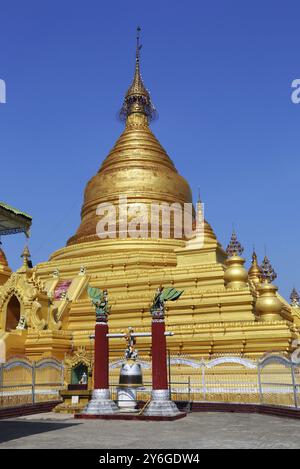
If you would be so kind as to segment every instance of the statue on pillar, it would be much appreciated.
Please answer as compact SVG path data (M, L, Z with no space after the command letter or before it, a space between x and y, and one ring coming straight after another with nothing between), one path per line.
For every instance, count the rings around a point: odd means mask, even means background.
M136 360L138 355L138 350L135 349L136 341L135 337L133 335L134 329L131 327L128 328L128 333L125 335L125 339L127 343L127 347L125 351L125 356L126 360Z
M156 290L150 310L153 319L164 319L165 313L165 301L175 301L180 297L184 290L177 290L172 287L165 287L161 286Z
M155 293L152 304L150 308L150 312L152 316L152 387L151 400L143 415L151 416L178 417L180 413L175 403L171 399L170 391L168 381L167 358L167 352L166 335L171 335L165 329L165 301L176 301L183 292L172 287L165 288L160 286Z
M87 289L88 295L92 303L95 308L96 314L96 322L103 322L107 323L108 317L110 313L110 307L108 304L108 293L106 289L102 291L99 288L87 286L89 287Z
M96 315L94 351L94 389L92 394L92 398L82 413L82 415L98 415L111 414L115 413L118 409L115 403L111 398L109 386L109 357L108 334L108 316L110 312L110 308L108 305L108 294L106 289L102 290L95 287L87 286L87 292L89 297L94 307L95 307Z

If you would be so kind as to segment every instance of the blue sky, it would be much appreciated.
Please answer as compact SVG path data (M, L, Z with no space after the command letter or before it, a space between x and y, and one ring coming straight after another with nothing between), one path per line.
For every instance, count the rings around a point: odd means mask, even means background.
M291 102L291 82L300 76L299 41L300 2L271 0L257 1L225 0L211 1L120 1L32 0L22 1L11 0L0 4L0 77L7 83L7 103L0 106L0 123L1 199L31 214L34 219L30 247L34 263L47 259L54 250L63 246L78 227L83 193L86 182L95 173L122 130L122 124L115 118L133 74L135 47L135 29L138 24L142 27L142 74L161 117L151 127L175 163L179 171L189 182L196 198L199 185L208 220L224 246L228 243L233 223L239 239L245 247L245 256L248 262L254 244L261 259L266 247L268 255L278 274L277 284L286 297L294 285L300 289L299 220L299 138L300 106ZM1 238L12 268L20 266L20 256L24 243L23 235Z

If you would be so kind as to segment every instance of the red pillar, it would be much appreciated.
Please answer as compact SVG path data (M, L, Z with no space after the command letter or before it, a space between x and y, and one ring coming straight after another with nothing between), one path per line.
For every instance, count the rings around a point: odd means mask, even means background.
M164 319L153 319L152 322L152 386L153 390L168 390L167 357L166 339L165 332L165 324Z
M94 389L109 389L109 357L108 336L107 338L108 330L108 323L96 323L95 328L95 333L94 356Z

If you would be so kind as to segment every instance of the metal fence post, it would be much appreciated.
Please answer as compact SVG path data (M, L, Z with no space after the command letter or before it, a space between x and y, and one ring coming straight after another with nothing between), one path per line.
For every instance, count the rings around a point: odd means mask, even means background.
M169 397L170 401L172 399L172 395L171 380L171 364L170 349L168 349L168 357L167 355L168 363L168 376L169 374L168 378L169 384L168 382L169 386Z
M202 382L203 396L203 400L206 401L206 390L205 373L205 365L203 362L202 367Z
M61 363L61 385L63 388L64 384L64 365L62 361Z
M291 363L291 372L293 388L294 398L294 403L296 408L298 408L298 404L297 389L295 377L294 370L294 365L295 364Z
M261 381L261 367L259 363L257 368L258 372L258 382L259 392L260 400L260 404L263 404L264 403L263 396Z
M1 400L0 404L2 407L3 395L3 369L4 365L0 363L0 391L2 399Z
M32 404L35 404L35 388L36 372L36 363L34 360L32 363Z
M3 384L3 364L0 363L0 388L2 392Z

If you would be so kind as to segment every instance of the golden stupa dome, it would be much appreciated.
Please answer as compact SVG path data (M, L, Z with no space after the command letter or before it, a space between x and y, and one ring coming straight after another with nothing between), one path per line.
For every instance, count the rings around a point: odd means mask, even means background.
M267 259L266 255L260 268L261 276L262 283L258 287L259 296L256 302L255 308L256 314L259 320L264 321L275 321L282 320L281 313L283 305L277 294L278 287L271 283L276 279L277 275L274 270L268 258Z
M120 115L126 122L125 129L104 161L97 174L90 180L86 186L81 214L81 223L75 235L69 239L68 244L75 244L100 239L96 233L97 225L100 219L96 212L100 204L114 204L118 215L120 197L126 197L127 206L134 206L138 209L138 204L143 204L147 207L154 203L158 204L165 203L171 204L178 203L183 207L183 203L192 203L192 193L187 181L178 173L173 163L162 146L149 128L149 123L156 113L149 94L145 87L140 73L139 56L140 47L138 37L134 79L126 94ZM174 237L171 229L170 238Z

